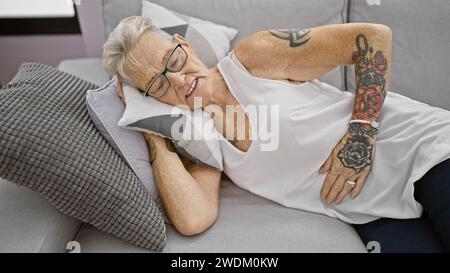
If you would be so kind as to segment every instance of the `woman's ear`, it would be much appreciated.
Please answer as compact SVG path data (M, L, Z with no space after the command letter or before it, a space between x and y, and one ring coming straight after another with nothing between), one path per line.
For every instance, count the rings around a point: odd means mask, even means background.
M187 47L192 48L192 46L189 41L188 41L182 36L177 33L175 33L174 36L178 42L180 42L183 46Z

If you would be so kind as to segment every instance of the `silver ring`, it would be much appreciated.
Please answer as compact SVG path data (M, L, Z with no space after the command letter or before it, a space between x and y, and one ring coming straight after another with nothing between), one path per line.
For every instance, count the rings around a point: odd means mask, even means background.
M355 188L356 184L356 182L348 180L347 179L346 184L350 186L351 189Z

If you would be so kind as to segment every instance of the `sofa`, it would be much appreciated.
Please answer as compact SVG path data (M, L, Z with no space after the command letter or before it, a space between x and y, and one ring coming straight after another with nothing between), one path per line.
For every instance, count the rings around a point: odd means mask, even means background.
M259 30L279 28L305 28L319 25L354 22L365 22L382 23L390 26L393 32L393 56L391 90L428 104L450 110L450 47L450 17L450 1L444 0L423 1L419 0L324 0L318 1L294 0L152 0L156 3L176 11L236 28L240 32L231 44L234 48L240 40ZM220 192L220 212L216 223L203 233L195 236L181 236L171 225L167 224L167 242L163 252L367 252L367 248L351 226L339 220L322 215L285 207L241 189L223 175ZM131 245L84 223L60 213L37 193L0 179L0 252L68 252L74 241L78 242L80 252L152 252ZM101 58L91 58L64 60L59 65L59 69L69 72L98 85L104 84L109 78L102 66ZM141 0L102 0L105 37L123 17L140 14ZM354 90L354 78L353 67L338 67L319 79L344 90Z

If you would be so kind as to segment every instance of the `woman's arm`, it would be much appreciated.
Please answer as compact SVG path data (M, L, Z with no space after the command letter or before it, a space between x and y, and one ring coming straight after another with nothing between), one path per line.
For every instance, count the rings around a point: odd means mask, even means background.
M352 119L362 119L370 121L380 121L381 109L389 86L392 38L392 33L389 27L379 24L352 23L348 24L328 25L302 30L275 30L258 32L241 42L235 50L237 57L252 74L262 77L274 79L283 79L299 81L308 81L319 77L337 66L354 64L356 78L355 102L352 114ZM375 153L375 142L377 130L366 124L350 124L347 132L338 143L319 170L320 173L327 173L321 192L321 197L328 204L342 202L349 194L353 199L359 194L371 169Z
M391 31L389 27L380 24L360 23L349 23L347 24L336 24L320 26L301 30L296 29L260 31L241 41L234 51L237 57L248 70L254 75L266 78L283 80L308 81L318 78L327 72L338 66L355 64L356 60L352 58L354 52L358 50L356 43L357 36L363 34L370 42L373 49L383 51L386 57L390 60L391 48ZM386 87L389 82L389 71L386 71Z
M328 173L321 191L321 197L329 204L333 202L339 203L349 194L353 199L359 194L371 169L375 153L377 128L373 128L371 125L360 123L349 124L348 131L334 149L328 158L320 169L320 173ZM358 34L355 41L356 49L352 55L352 59L355 63L355 78L356 84L355 101L351 118L355 119L380 122L381 109L385 99L389 80L389 70L391 59L391 31L369 38L363 33ZM348 187L348 180L355 182L355 188Z
M212 225L217 218L219 209L219 188L221 173L219 170L208 166L200 165L179 156L173 149L172 143L168 140L152 134L145 134L144 136L147 143L152 161L153 171L161 199L166 213L178 231L184 235L194 235L202 232Z
M144 137L148 147L152 164L153 171L158 189L164 209L168 217L180 233L184 235L194 235L202 232L212 225L217 218L219 209L219 191L221 171L211 167L197 164L177 154L174 150L172 143L168 140L155 135L144 133ZM122 83L119 79L117 87L117 95L125 105L125 100L123 94Z

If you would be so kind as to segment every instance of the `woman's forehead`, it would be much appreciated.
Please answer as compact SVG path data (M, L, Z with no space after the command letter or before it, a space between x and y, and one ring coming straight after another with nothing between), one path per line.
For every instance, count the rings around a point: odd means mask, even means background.
M163 68L164 57L173 49L174 43L173 41L162 36L156 33L150 32L145 32L142 36L138 41L131 51L134 57L141 63L146 66L152 67L157 70L159 70Z

